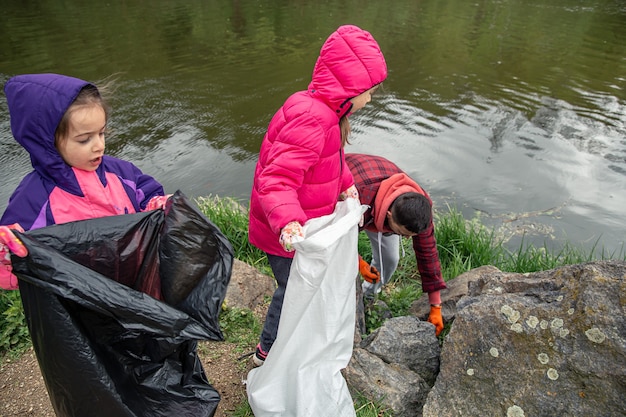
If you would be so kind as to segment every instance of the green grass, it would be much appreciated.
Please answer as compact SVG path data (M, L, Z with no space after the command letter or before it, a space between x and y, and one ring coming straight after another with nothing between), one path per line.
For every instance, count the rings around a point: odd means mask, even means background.
M0 290L0 312L2 312L0 320L0 357L7 355L12 358L20 355L31 346L30 336L28 330L19 291L8 291Z
M503 271L523 273L551 269L561 266L602 259L615 259L626 260L626 253L623 247L620 251L608 252L603 249L596 253L596 247L589 253L568 243L557 251L550 251L546 246L538 248L523 242L517 250L507 249L504 242L498 235L495 229L488 229L476 218L467 220L456 208L447 207L447 211L435 213L436 237L444 279L448 280L474 268L484 265L492 265ZM245 205L231 198L209 197L196 199L199 208L217 226L232 243L236 258L256 268L263 273L272 275L266 255L248 242L248 219ZM402 239L405 256L401 258L398 268L391 283L385 287L379 297L386 303L393 317L406 315L413 301L420 297L422 293L410 239ZM20 354L31 345L18 292L0 291L0 357ZM220 324L227 340L245 349L255 345L262 326L250 311L224 306L220 318ZM393 415L379 403L359 395L354 399L358 417L385 417ZM367 237L361 232L358 244L359 252L366 260L371 261L371 247ZM367 320L369 332L380 326L383 322L380 312L373 310ZM237 408L233 417L253 416L246 399L242 398L241 407Z
M222 198L211 196L197 198L196 202L199 208L222 232L227 237L231 243L235 252L235 258L252 266L253 266L261 272L268 275L272 275L268 260L264 252L250 244L248 240L248 222L247 209L236 200L228 197Z
M249 346L256 346L260 334L262 329L262 325L259 321L249 309L244 309L225 306L221 312L219 321L221 329L224 335L225 341L236 345L239 350L243 353L244 350L249 350Z
M392 410L384 406L381 401L372 401L362 394L358 393L353 398L355 405L355 409L357 417L392 417L393 415Z

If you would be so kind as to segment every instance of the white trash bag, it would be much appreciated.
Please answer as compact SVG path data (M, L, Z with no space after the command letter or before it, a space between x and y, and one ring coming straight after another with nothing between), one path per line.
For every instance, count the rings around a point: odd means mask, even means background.
M276 339L263 365L250 371L247 378L247 390L248 400L255 417L281 416L286 417L352 417L356 415L352 399L341 370L347 366L352 354L355 320L355 279L358 272L358 224L367 206L362 206L354 199L349 199L338 203L333 214L309 220L304 226L305 239L293 245L296 250L286 290Z

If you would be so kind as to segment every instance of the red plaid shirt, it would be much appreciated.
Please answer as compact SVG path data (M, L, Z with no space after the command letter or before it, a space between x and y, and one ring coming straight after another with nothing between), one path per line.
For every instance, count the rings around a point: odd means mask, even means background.
M372 231L389 232L376 229L374 224L372 210L375 214L377 208L374 206L376 195L382 181L395 174L404 173L399 167L383 157L361 154L346 154L345 158L352 174L358 191L361 203L371 207L364 214L364 228ZM418 268L421 278L423 291L427 293L447 288L441 273L441 268L434 231L434 225L432 219L429 227L423 232L413 237L413 247L415 254ZM424 195L431 200L425 190Z

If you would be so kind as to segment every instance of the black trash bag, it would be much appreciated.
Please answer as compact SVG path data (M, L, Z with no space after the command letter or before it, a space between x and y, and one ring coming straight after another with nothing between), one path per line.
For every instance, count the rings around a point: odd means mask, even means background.
M232 246L219 230L178 191L168 202L164 210L79 221L30 231L19 235L29 252L26 258L12 257L13 271L17 275L25 313L34 348L54 410L59 417L89 417L213 416L221 397L209 383L197 353L197 340L223 340L219 325L219 315L232 270L233 256Z

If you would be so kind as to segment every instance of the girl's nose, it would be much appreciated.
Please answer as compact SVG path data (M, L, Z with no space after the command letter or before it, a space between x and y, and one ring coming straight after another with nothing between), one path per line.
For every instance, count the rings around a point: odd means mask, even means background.
M95 141L94 142L93 151L96 152L103 152L105 147L105 139L104 135L98 135Z

